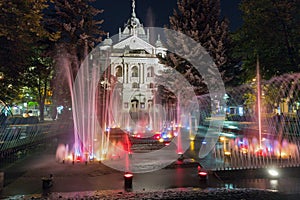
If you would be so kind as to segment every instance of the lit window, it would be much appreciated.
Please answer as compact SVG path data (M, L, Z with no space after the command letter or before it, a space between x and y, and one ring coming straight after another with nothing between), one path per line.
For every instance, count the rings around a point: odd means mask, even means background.
M133 83L132 84L132 88L139 88L139 84L135 82Z
M116 75L115 73L116 77L122 77L123 75L122 71L122 67L121 66L117 66L116 69Z
M132 67L132 77L138 77L138 68L139 67L136 66Z

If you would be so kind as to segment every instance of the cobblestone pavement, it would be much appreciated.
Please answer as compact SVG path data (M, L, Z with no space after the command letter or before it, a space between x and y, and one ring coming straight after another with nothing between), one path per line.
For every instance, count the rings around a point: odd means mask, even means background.
M60 193L56 193L37 195L17 196L6 198L11 200L18 199L28 200L32 199L51 200L59 200L57 199L66 200L89 200L93 199L106 200L123 200L127 199L134 200L151 200L170 199L191 200L195 199L218 200L250 200L254 199L259 200L279 200L284 199L293 200L297 197L290 197L271 191L252 189L208 189L180 188L175 189L171 189L158 191L136 192L112 191L92 191L80 192Z

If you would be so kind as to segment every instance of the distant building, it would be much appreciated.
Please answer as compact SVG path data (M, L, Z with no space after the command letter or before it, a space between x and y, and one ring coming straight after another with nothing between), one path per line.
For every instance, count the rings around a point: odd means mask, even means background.
M123 29L119 28L118 41L114 43L110 37L104 40L100 49L110 51L110 73L117 80L114 86L113 103L113 121L110 122L111 125L119 126L122 128L130 127L130 125L128 113L130 113L131 119L136 120L136 123L141 125L141 126L153 128L154 124L153 120L149 114L153 104L155 92L157 89L154 78L164 66L160 64L157 55L165 55L166 50L162 45L159 35L155 36L158 40L154 44L150 44L149 40L150 36L150 31L145 29L140 21L136 16L135 9L135 1L132 2L132 12L131 16L128 20Z

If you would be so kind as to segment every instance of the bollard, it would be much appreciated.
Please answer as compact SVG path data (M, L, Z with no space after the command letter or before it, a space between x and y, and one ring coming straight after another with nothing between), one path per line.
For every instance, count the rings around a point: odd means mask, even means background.
M2 192L4 185L4 172L0 172L0 194Z
M124 187L125 191L132 191L132 184L133 174L129 172L126 172L124 175Z
M50 177L43 177L42 180L42 187L43 189L47 189L53 186L53 176L54 175L50 174Z

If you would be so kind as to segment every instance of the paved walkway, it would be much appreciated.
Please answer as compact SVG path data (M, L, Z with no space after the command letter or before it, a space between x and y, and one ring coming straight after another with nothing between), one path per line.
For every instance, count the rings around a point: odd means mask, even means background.
M4 180L6 184L1 195L4 196L10 196L23 194L41 194L45 192L42 187L42 177L48 177L52 173L54 182L53 187L50 188L48 192L66 192L81 191L96 190L100 188L105 190L108 189L122 189L123 179L123 174L109 168L102 164L96 163L90 163L86 165L83 163L76 163L73 165L69 163L62 164L55 161L55 154L40 154L36 153L35 155L23 160L20 160L2 170L5 174L8 180ZM114 181L107 181L112 180Z

